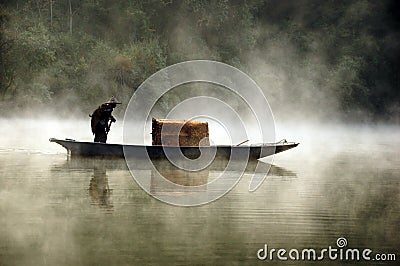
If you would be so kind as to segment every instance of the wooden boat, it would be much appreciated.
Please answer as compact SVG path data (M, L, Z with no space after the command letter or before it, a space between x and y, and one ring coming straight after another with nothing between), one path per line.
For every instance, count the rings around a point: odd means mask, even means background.
M108 143L86 142L82 142L69 139L63 140L52 138L48 141L54 142L66 148L69 156L94 157L105 157L124 158L126 155L144 159L148 156L151 159L166 159L166 154L176 154L182 152L187 158L194 159L198 158L202 152L215 152L216 158L230 159L231 154L243 154L247 156L248 152L248 160L257 159L268 156L288 150L298 146L298 143L282 141L277 143L272 143L244 146L231 146L227 145L209 146L176 146L146 145L109 144Z

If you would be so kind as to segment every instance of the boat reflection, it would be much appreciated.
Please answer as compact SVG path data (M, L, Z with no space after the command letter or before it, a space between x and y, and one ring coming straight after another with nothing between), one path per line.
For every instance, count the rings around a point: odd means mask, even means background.
M187 192L185 193L203 192L207 191L207 185L209 181L210 171L209 169L206 169L198 171L189 171L176 167L166 160L161 161L153 162L154 167L151 171L150 178L150 186L148 190L152 195L157 195L167 193L180 193Z
M285 168L274 165L271 165L267 176L270 177L290 178L297 178L297 176L296 172L294 172Z
M227 160L215 160L207 167L199 171L190 171L179 168L167 160L153 160L150 165L147 161L137 161L129 161L128 164L136 182L146 191L160 200L171 203L183 201L183 195L186 195L188 201L183 202L183 205L196 204L200 202L205 202L203 199L213 200L221 196L234 187L243 175L249 182L251 177L257 177L262 180L267 172L271 177L277 177L290 178L297 177L295 173L278 166L268 164L261 162L264 167L259 167L258 162L248 162L244 170L241 164L232 164ZM245 186L247 190L247 182Z
M132 174L136 182L140 179L141 186L147 191L153 195L169 195L173 197L179 196L183 194L189 194L196 197L199 195L207 193L211 195L219 192L212 189L211 183L216 180L221 181L220 177L223 176L223 182L231 182L238 179L238 175L244 175L246 179L255 172L257 166L257 162L249 162L245 169L236 169L234 164L227 172L228 160L214 160L211 165L204 169L199 171L188 171L180 169L172 164L167 160L159 160L153 161L151 165L139 161L129 164L129 169L126 161L122 159L106 159L70 158L62 164L54 166L54 171L58 171L63 168L74 173L79 173L80 176L86 176L89 180L88 192L92 204L109 210L113 210L113 203L112 199L113 191L109 184L109 179L115 188L126 188L132 184ZM275 165L268 165L269 170L267 177L278 178L297 178L297 173Z

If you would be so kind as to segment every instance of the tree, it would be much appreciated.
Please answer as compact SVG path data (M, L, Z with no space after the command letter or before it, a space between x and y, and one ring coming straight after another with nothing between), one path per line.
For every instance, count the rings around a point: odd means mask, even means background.
M9 16L0 4L0 67L0 99L4 99L4 98L9 91L14 81L15 77L15 73L14 68L10 61L10 55L12 48L12 41L6 35L6 30L5 25L9 18Z

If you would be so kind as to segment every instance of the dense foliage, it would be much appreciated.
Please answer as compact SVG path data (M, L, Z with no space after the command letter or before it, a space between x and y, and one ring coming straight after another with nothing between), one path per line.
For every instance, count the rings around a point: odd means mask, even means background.
M400 39L398 5L395 1L369 1L365 0L345 1L280 1L258 0L239 1L157 0L136 1L116 0L4 0L0 10L0 99L3 109L15 110L27 107L56 107L60 114L69 114L79 110L87 113L111 95L115 95L122 100L129 99L135 89L150 75L166 66L180 61L192 59L213 59L231 64L249 73L266 91L273 105L305 110L311 106L314 111L324 108L328 111L339 111L345 117L369 117L389 119L399 122L399 71Z

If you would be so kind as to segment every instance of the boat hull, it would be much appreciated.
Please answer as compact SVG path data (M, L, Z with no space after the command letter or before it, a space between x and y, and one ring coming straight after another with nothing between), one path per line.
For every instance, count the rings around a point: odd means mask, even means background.
M173 155L182 153L186 157L190 159L195 159L199 157L202 152L215 152L215 157L227 159L231 158L231 154L244 154L250 159L257 159L268 156L288 150L297 146L299 143L282 143L268 144L253 146L229 146L225 145L217 146L204 146L200 147L190 146L162 146L156 145L152 146L138 145L129 145L87 142L81 142L67 139L63 140L52 138L48 141L57 143L67 149L69 155L75 157L108 157L123 158L126 156L132 156L139 159L143 159L147 158L154 159L166 159L168 155Z

